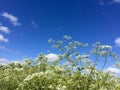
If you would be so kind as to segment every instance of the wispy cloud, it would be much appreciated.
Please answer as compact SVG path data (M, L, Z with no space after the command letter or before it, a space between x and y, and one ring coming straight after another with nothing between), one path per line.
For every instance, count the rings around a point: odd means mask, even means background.
M53 53L50 53L46 55L46 59L47 57L49 62L53 62L58 59L59 59L58 55Z
M39 26L36 22L32 20L31 24L32 24L34 28L40 27Z
M0 31L8 34L9 32L10 34L10 31L8 27L4 26L0 26Z
M117 3L115 4L120 4L120 0L98 0L99 4L102 5L111 5Z
M5 65L6 65L10 63L10 61L4 58L0 58L0 64Z
M115 39L115 42L116 46L120 46L120 37L119 37Z
M2 50L6 50L8 48L5 47L0 45L0 49Z
M113 0L114 3L120 3L120 0Z
M2 50L10 52L15 52L15 51L11 49L4 46L0 45L0 50Z
M9 40L2 35L0 33L0 41L3 42L8 42Z
M98 1L100 5L104 5L104 1L102 0L98 0Z
M18 18L15 16L6 12L5 12L1 14L3 15L2 16L8 19L10 22L11 23L15 26L20 26L20 23L18 22Z
M0 53L5 52L13 54L13 55L17 55L19 52L18 51L8 47L1 45L0 46Z

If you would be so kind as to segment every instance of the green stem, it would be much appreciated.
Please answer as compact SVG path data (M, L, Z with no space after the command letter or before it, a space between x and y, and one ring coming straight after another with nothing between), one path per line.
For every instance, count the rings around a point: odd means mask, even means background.
M105 57L104 64L102 68L102 72L107 62L107 54Z

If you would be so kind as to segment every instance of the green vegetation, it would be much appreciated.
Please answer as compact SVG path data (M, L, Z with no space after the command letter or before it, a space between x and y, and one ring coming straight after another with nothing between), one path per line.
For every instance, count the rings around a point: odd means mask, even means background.
M37 58L33 59L26 59L21 63L11 63L7 65L0 65L0 90L120 90L120 78L112 73L108 71L104 71L104 68L107 63L109 57L110 58L111 57L114 62L114 67L115 65L118 69L119 68L119 64L118 55L112 51L112 47L108 45L102 45L98 42L93 45L93 49L90 52L90 54L80 52L82 51L80 50L88 45L71 39L73 38L65 35L62 40L54 41L56 40L49 39L49 43L53 43L52 44L54 48L58 48L60 50L60 54L58 55L58 59L53 61L49 61L45 54L40 54ZM97 61L101 59L99 58L103 58L103 62L104 62L101 69L97 69L99 62ZM95 59L94 60L90 60L90 55L94 55Z

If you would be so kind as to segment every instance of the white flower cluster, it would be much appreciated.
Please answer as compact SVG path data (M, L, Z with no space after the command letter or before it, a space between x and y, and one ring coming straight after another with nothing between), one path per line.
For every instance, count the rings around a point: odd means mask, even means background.
M78 55L76 58L78 59L89 58L90 55L86 54L82 54L84 55Z
M48 86L50 90L51 89L62 90L66 90L66 86L64 86L60 84L58 86L57 85L55 89L53 85L50 85Z
M107 53L107 51L101 51L100 54L101 56L105 56Z
M15 68L15 70L20 71L25 70L22 68Z
M28 75L24 80L24 81L28 81L34 78L35 77L39 77L45 74L42 72L38 72L40 73L33 73L32 75Z
M72 37L65 35L64 34L63 38L68 40L72 39Z
M64 71L65 69L64 68L59 66L55 66L55 70L58 71Z
M54 74L54 70L52 70L48 70L44 72L34 73L32 75L28 75L24 80L24 81L28 81L36 77L40 77L44 75L45 76L47 77L48 75L49 73L49 75ZM64 68L59 66L55 66L55 69L54 67L55 71L64 71Z
M108 45L100 45L99 48L102 49L112 49L112 46Z
M66 90L66 86L58 85L56 88L56 90Z
M50 38L48 41L48 43L52 43L50 42L54 41Z

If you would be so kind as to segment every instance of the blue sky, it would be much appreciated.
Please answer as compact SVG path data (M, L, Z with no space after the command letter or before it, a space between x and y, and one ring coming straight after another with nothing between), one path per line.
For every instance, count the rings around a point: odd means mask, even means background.
M98 41L102 42L104 44L108 44L113 46L113 50L118 52L119 54L120 40L120 0L28 0L30 1L24 0L0 0L0 60L12 60L21 59L24 57L33 57L37 56L40 52L47 52L47 50L53 50L49 47L51 47L47 42L49 38L57 39L61 39L63 35L68 35L72 36L74 40L83 41L81 42L89 43L90 45Z

